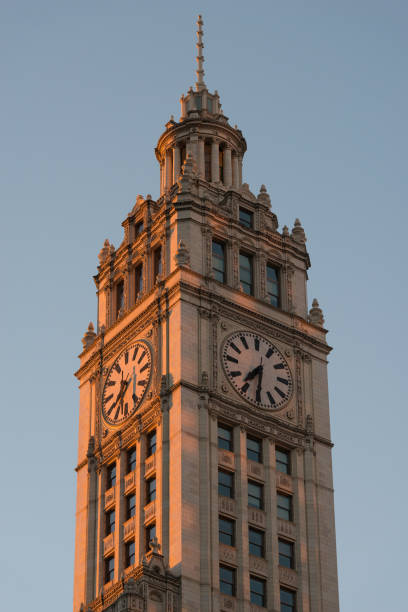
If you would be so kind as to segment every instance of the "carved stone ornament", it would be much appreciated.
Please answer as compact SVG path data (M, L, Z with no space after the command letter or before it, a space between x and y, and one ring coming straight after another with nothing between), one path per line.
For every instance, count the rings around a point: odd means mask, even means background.
M295 221L294 226L292 230L291 236L294 241L299 243L301 244L305 244L306 242L306 236L303 228L299 219L297 218Z
M97 336L94 330L94 326L92 322L90 322L88 326L88 328L84 335L82 339L82 342L84 350L91 346L95 340Z
M190 255L186 245L184 241L180 240L178 244L178 248L174 256L175 262L177 266L185 266L190 267Z
M309 312L309 319L310 323L311 323L318 326L323 326L325 321L324 322L323 312L321 308L320 309L319 304L316 298L314 298L312 303L312 307Z

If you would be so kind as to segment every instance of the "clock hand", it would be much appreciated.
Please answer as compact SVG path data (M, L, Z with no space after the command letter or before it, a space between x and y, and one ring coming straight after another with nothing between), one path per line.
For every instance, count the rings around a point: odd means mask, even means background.
M263 370L262 359L259 367L258 376L258 383L256 391L256 401L260 403L261 401L262 381L263 374Z
M244 379L244 381L252 380L257 374L259 370L260 366L255 367L253 370L248 373Z

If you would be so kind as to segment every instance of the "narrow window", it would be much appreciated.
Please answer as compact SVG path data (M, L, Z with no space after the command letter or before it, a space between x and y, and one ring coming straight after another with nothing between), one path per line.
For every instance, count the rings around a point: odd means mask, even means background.
M115 531L115 510L113 509L105 514L105 536L107 536Z
M291 474L290 465L290 452L283 449L276 448L276 469L281 472L287 474Z
M211 144L205 142L204 151L205 173L205 178L207 181L211 181Z
M241 252L239 257L240 263L240 281L242 288L245 293L249 295L253 295L253 272L252 257Z
M268 264L266 267L267 292L269 301L274 307L279 307L280 303L279 278L277 269L271 265Z
M220 592L227 595L231 596L235 596L236 590L236 576L235 569L230 568L222 565L221 564L219 569L220 573L219 577L220 585Z
M127 520L135 516L136 502L136 498L135 493L131 495L126 497L126 520Z
M116 485L116 463L112 463L114 464L109 465L107 469L107 483L106 488L107 490Z
M136 467L136 449L137 448L133 447L127 450L127 473L134 471Z
M135 564L135 543L136 542L132 541L125 544L125 567L129 567Z
M235 521L233 520L227 519L220 516L219 519L219 542L231 546L235 546Z
M283 519L288 521L292 521L292 496L285 495L278 493L277 498L277 512L278 518Z
M107 583L113 581L114 577L114 558L113 556L106 559L105 560L105 583Z
M233 434L232 429L225 426L218 424L218 448L230 451L233 451Z
M117 318L121 310L123 310L124 304L124 284L123 280L119 281L116 285L116 316Z
M157 279L158 276L161 275L162 271L162 264L161 247L158 247L158 248L154 250L153 256L154 270L154 283L156 283Z
M147 436L147 442L146 457L150 457L152 455L156 452L156 447L157 441L156 430L152 430Z
M266 581L262 579L258 578L254 576L250 576L250 602L258 606L262 607L266 607Z
M252 555L263 558L265 555L265 551L264 553L265 548L264 544L265 536L264 532L258 530L250 527L248 532L249 534L249 551Z
M157 524L153 523L146 528L145 535L145 541L146 551L149 552L150 550L150 542L151 542L155 539L156 535L156 525Z
M181 145L180 150L180 154L181 168L182 168L186 158L186 147L185 145Z
M226 497L233 498L234 496L234 486L233 488L234 481L234 477L232 473L220 470L218 472L218 491L219 495Z
M213 100L209 97L207 97L207 110L209 113L213 113Z
M135 279L135 303L141 295L143 291L143 266L144 265L140 264L135 267L135 276L134 281Z
M156 478L154 477L146 481L146 505L155 500L156 498Z
M140 222L135 223L134 227L134 231L135 239L142 233L144 229L144 225L143 221L138 221Z
M247 458L258 463L262 463L262 440L249 436L247 436Z
M223 152L221 149L219 152L219 177L221 182L223 183L224 181L224 176L223 157Z
M254 507L259 509L263 509L263 485L261 485L252 481L248 481L248 506Z
M225 245L222 243L213 240L212 245L212 269L215 280L225 284L226 279L225 264Z
M283 539L279 539L278 546L279 544L279 565L292 569L294 568L294 544Z
M202 108L202 96L200 95L196 95L195 98L196 109L199 110L203 109Z
M280 612L295 612L296 608L296 593L288 589L281 587L280 590Z
M239 222L241 226L248 228L253 228L253 213L245 209L241 208L239 210Z

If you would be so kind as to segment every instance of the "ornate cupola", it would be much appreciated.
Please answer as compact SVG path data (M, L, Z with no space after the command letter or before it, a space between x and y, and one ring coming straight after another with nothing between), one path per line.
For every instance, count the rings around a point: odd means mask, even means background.
M203 21L200 14L197 21L197 64L195 90L191 86L187 94L181 97L181 115L178 123L172 115L166 126L166 131L160 136L155 152L160 165L160 196L170 191L179 178L184 161L190 152L198 178L211 183L223 189L232 189L239 190L242 184L242 162L246 149L246 141L237 126L232 127L223 113L218 92L210 93L204 81L203 57Z

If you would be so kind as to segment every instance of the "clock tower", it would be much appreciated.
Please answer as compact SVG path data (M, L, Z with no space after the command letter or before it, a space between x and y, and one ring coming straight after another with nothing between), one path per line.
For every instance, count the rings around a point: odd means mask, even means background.
M202 17L197 18L197 81L181 99L181 117L168 120L155 150L160 169L160 198L139 195L123 223L123 240L117 248L105 239L96 276L98 321L85 332L77 377L80 390L74 600L74 612L130 611L163 612L256 612L260 611L337 612L338 598L327 371L328 352L322 311L315 299L309 311L306 291L309 263L305 233L299 220L281 229L264 185L256 196L243 180L243 160L247 146L243 133L224 116L218 92L208 90L204 81Z

